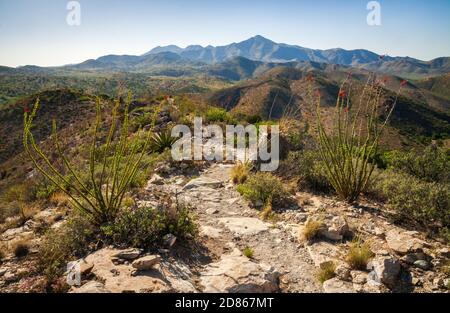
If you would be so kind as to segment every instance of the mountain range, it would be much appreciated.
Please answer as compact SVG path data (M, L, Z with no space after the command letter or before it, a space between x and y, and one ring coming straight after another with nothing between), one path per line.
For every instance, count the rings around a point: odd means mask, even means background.
M334 49L324 50L311 49L298 46L274 42L261 36L256 36L244 41L224 46L205 46L193 45L183 48L173 45L162 47L157 47L140 56L126 55L110 55L88 60L79 64L60 67L45 68L34 66L26 66L15 69L0 66L0 73L8 74L16 72L48 73L66 71L101 71L146 73L154 75L181 76L187 76L202 73L219 76L231 80L238 80L250 77L277 66L286 66L296 68L313 67L323 67L329 64L345 67L350 67L411 78L422 78L442 75L450 72L450 57L443 57L428 61L424 61L408 57L399 57L383 56L370 51L361 49L355 50Z

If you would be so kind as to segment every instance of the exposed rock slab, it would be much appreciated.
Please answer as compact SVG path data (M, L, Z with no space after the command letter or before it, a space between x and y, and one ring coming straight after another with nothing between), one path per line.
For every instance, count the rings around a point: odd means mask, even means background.
M330 262L330 261L335 262L339 261L340 252L338 248L332 244L325 242L317 242L307 247L309 254L315 265L315 266L320 267L324 264Z
M220 218L218 223L222 224L232 232L239 235L255 235L262 232L269 230L268 224L264 222L257 218L243 217L228 217L226 218Z
M324 282L323 287L325 293L355 293L355 291L353 288L353 284L349 282L340 280L338 278L334 278Z
M256 263L237 253L222 256L221 260L215 263L209 264L201 275L201 284L204 288L204 293L269 293L278 291L278 280L279 274L275 269L268 265Z
M400 232L396 230L391 230L386 233L386 241L390 249L400 254L406 254L411 252L415 252L421 250L424 246L424 241L419 239L415 238L407 232Z

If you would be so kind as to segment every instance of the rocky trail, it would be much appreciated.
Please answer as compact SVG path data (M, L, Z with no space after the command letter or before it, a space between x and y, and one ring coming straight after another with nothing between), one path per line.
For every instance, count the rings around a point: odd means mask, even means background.
M213 163L198 171L191 172L186 168L175 168L165 163L158 168L146 187L135 199L138 206L157 206L160 201L158 194L167 195L176 202L190 206L193 210L200 231L193 247L177 242L176 236L167 236L165 249L150 253L137 249L120 250L113 247L105 247L76 262L82 277L81 286L73 286L70 292L299 292L303 293L332 292L447 292L448 277L439 270L448 261L450 254L448 247L438 242L428 240L419 232L407 230L391 224L377 204L348 205L331 197L326 197L300 192L293 196L289 207L277 209L277 218L269 222L262 221L259 210L250 207L230 181L230 171L234 164ZM9 256L0 268L0 289L7 291L23 290L25 284L30 284L26 277L27 261L21 261ZM362 234L375 255L366 270L352 270L344 260L351 243L346 236L352 232ZM321 232L321 239L306 243L299 236L307 220L320 215L326 226ZM12 229L1 235L3 241L27 235L39 245L39 237L33 230L33 220L20 229ZM317 271L331 261L336 264L335 277L322 284L317 280ZM53 215L53 211L42 211L40 215ZM251 255L242 252L246 249L252 251ZM56 219L53 228L62 222Z

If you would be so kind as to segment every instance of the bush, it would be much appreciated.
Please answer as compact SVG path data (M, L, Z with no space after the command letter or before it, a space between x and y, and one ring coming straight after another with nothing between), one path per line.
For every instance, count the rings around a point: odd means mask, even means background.
M368 262L374 257L374 255L370 248L367 244L360 241L354 241L351 245L347 255L346 260L349 265L352 269L359 270L366 270Z
M335 277L336 276L335 272L336 268L336 264L334 262L330 261L331 262L327 262L323 263L318 271L317 276L318 281L323 284L326 281Z
M211 108L209 109L208 109L205 116L207 121L208 122L212 123L217 122L221 122L229 124L235 124L235 120L225 109L219 108Z
M409 152L405 152L395 151L389 154L388 159L388 167L415 177L428 182L436 182L450 184L450 155L449 150L433 145L421 151L414 150Z
M164 236L171 233L180 239L185 239L196 234L196 226L191 215L189 207L179 207L173 210L166 208L162 209L148 208L127 208L122 210L118 215L115 221L109 225L102 227L103 233L115 244L122 246L130 246L142 248L153 248L162 242Z
M308 219L306 223L302 229L301 227L301 233L299 234L300 240L312 241L312 240L317 238L321 229L323 229L324 225L323 221L321 220Z
M279 171L289 177L295 176L298 180L299 186L300 188L318 192L323 192L330 193L333 189L327 178L319 156L318 152L314 150L306 150L304 151L300 151L290 152L286 160L282 161Z
M253 258L254 254L253 249L249 247L246 247L243 251L243 255L250 259Z
M288 194L281 180L272 174L268 173L259 172L250 176L244 184L239 185L237 189L240 194L249 201L256 207L262 207L268 203L268 202L277 204L281 202L287 198Z
M29 253L29 248L30 250L29 244L23 241L22 241L15 243L13 249L14 255L18 258L22 258L28 255Z
M434 228L444 228L448 229L450 226L450 185L444 184L426 182L406 174L398 173L387 171L381 175L377 184L377 188L382 196L395 211L395 218L397 222L416 222L432 230Z
M84 216L79 213L73 213L62 227L56 230L50 229L44 237L38 253L38 268L48 279L51 282L60 276L66 269L67 262L82 257L91 250L91 244L94 244L98 232L96 228L92 226L91 222Z
M251 168L251 164L246 162L247 163L244 163L240 162L231 169L231 178L234 184L244 184L247 179L250 173Z

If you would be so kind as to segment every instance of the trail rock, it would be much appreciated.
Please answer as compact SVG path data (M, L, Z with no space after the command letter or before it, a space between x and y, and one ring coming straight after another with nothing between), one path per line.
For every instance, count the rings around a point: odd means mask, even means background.
M133 262L132 266L138 270L142 271L149 270L153 269L155 265L159 264L161 261L161 257L158 255L150 255L138 259Z
M418 260L413 263L414 266L423 270L429 270L431 267L430 263L425 260Z
M125 249L127 250L122 250L116 253L111 257L124 260L133 260L137 258L141 255L142 251L139 249Z
M325 263L332 261L336 262L339 261L339 256L340 254L338 248L332 244L325 242L317 242L307 247L308 252L316 267L321 267Z
M214 239L220 238L222 230L220 229L205 225L202 225L200 228L200 235L204 237L208 237Z
M339 278L334 278L324 282L323 287L325 293L355 293L352 283L351 283L337 279Z
M90 281L84 285L79 288L72 288L70 292L71 293L82 293L86 294L105 293L110 293L110 291L106 289L104 285L102 283L95 281Z
M369 263L368 268L372 270L370 277L375 281L379 283L383 283L389 287L392 287L396 282L398 278L401 268L400 262L396 258L390 257L381 256L375 258Z
M221 187L223 183L220 181L212 178L206 177L201 177L192 180L185 185L183 189L186 190L193 189L201 187L208 187L214 189Z
M232 232L238 235L255 235L268 230L269 229L268 224L264 222L257 218L241 217L229 217L227 218L221 218L218 220L220 224L222 224L226 227Z
M406 232L399 232L396 230L391 230L386 233L386 241L389 247L394 251L402 255L412 252L414 252L422 250L424 246L424 241L413 237L410 233Z
M273 268L267 265L256 263L241 255L234 254L222 256L221 260L215 263L209 264L201 275L200 283L204 286L204 292L209 293L269 293L278 291L278 283L279 273Z

